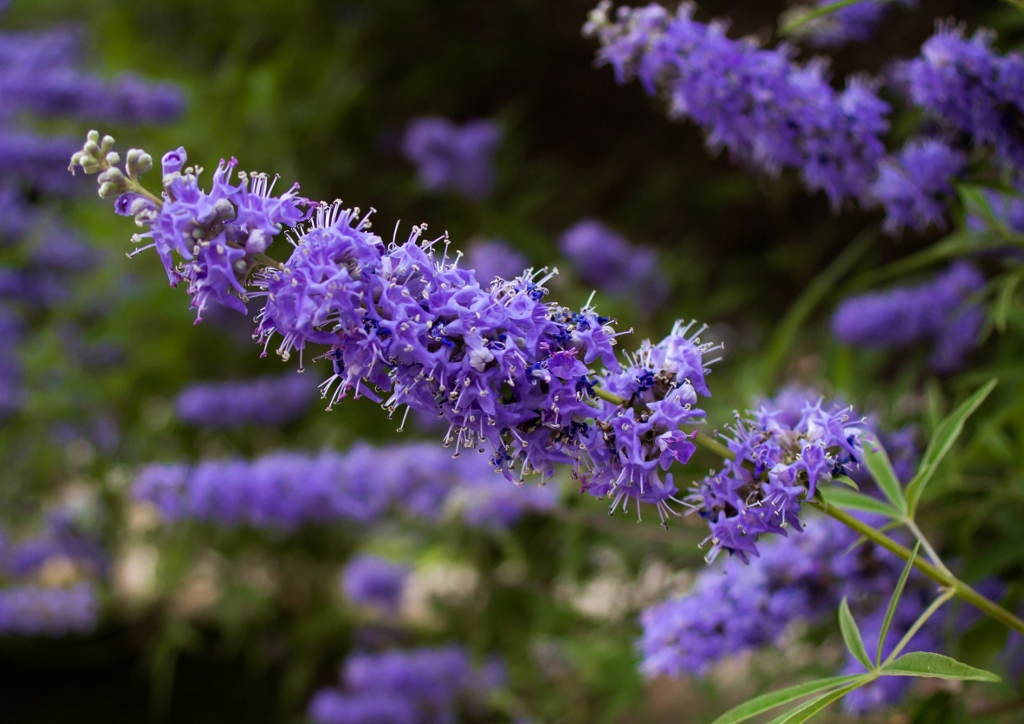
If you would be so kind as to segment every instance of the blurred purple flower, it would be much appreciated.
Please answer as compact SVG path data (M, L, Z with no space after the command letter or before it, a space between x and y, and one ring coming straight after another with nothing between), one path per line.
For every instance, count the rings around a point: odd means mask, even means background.
M500 143L502 134L500 126L495 121L485 120L470 121L461 127L442 117L421 117L410 122L405 133L403 147L406 158L418 167L420 185L426 190L435 192L454 191L472 200L481 200L491 195L494 185L493 157Z
M360 555L349 562L342 575L342 589L346 597L354 604L374 607L387 611L396 611L401 603L402 594L410 569L406 566L394 563L378 556Z
M559 241L559 249L570 261L574 270L584 284L591 285L612 295L629 297L645 308L657 307L663 301L667 291L667 283L659 266L656 252L648 247L633 246L624 237L596 220L583 219L565 231Z
M178 417L188 424L212 428L229 429L251 426L267 427L285 425L302 417L317 396L317 381L309 376L292 372L274 376L267 376L250 380L188 385L178 396L175 405Z

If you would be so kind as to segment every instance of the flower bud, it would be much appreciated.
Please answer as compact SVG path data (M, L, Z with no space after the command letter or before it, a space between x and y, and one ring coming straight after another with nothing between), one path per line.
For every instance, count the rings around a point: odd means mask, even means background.
M111 135L105 135L102 140L102 149L104 153L109 152L113 147L115 140Z
M98 144L100 140L99 132L95 130L90 130L87 135L87 140L95 144Z
M117 184L109 182L104 182L99 187L98 193L101 198L111 198L120 195L121 191Z
M106 154L106 162L111 166L115 166L120 163L120 155L116 152L112 151Z
M144 152L143 151L139 157L137 171L137 175L141 175L147 172L153 168L153 160L150 154Z
M88 155L98 160L101 156L101 151L98 144L90 139L85 144L83 147L83 151Z

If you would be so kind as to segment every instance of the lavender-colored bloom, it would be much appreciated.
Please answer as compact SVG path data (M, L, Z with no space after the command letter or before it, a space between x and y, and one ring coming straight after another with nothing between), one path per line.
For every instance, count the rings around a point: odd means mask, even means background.
M666 281L659 267L656 253L652 248L632 246L624 237L598 221L591 219L583 219L565 231L559 241L559 249L570 261L581 281L614 295L632 297L649 305L656 305L665 293Z
M43 137L29 132L6 129L0 135L0 162L9 181L18 181L32 186L45 194L67 194L75 188L74 179L65 171L69 152L73 152L77 145L75 141L65 136Z
M219 383L205 383L189 385L179 395L175 404L178 417L190 425L227 429L249 426L280 426L301 418L317 395L317 382L307 375L289 373L284 375L268 376L251 380Z
M262 174L240 174L236 185L230 181L238 161L221 162L214 173L210 192L200 189L196 174L183 167L187 157L184 148L164 155L163 164L164 201L157 209L151 201L130 193L121 196L116 207L117 213L134 216L140 226L148 227L148 231L136 237L152 241L135 252L154 248L163 263L172 287L185 280L199 321L209 303L217 303L244 313L247 294L243 285L277 234L305 220L307 214L303 209L310 202L297 195L298 186L294 185L279 197L272 196L275 181ZM178 264L175 255L185 261Z
M24 333L23 323L9 306L0 305L0 422L20 409L24 403L23 368L16 348Z
M980 192L990 208L987 212L979 208L967 207L965 224L968 229L975 231L983 231L990 228L994 223L1015 234L1024 235L1024 198L1017 194L1001 192L993 189L985 189Z
M325 452L315 456L280 452L249 461L238 460L206 461L192 467L181 465L150 465L139 471L134 488L135 499L155 504L166 521L195 520L229 526L244 525L288 531L303 525L341 521L373 523L392 510L435 521L449 508L456 510L467 524L474 527L508 527L531 510L541 511L551 509L558 494L555 488L521 489L496 474L484 456L468 455L456 459L435 445L421 443L374 448L364 444L356 445L346 455Z
M788 529L799 532L802 528L800 518L801 500L814 495L817 486L829 483L835 475L844 474L857 465L861 456L860 439L865 431L864 421L852 419L852 409L808 397L795 424L792 415L778 410L770 400L743 420L737 413L736 424L723 437L736 459L725 461L721 471L712 474L696 485L687 500L709 524L711 531L705 543L710 542L709 562L724 549L747 563L750 556L759 556L758 539L768 533L786 534Z
M896 157L891 158L882 163L871 192L887 212L884 227L887 232L897 235L905 227L923 230L930 226L944 227L946 211L954 196L953 181L966 169L967 159L963 153L937 140L927 139L908 142Z
M645 481L657 479L654 469L687 459L685 433L670 426L701 416L699 411L685 409L677 390L689 379L698 394L709 395L703 379L706 354L717 348L679 326L657 348L656 359L645 361L645 376L662 376L655 392L630 400L638 430L658 427L657 453L643 440L625 449L626 432L611 433L624 411L596 403L592 365L600 361L613 377L622 371L613 349L618 332L589 305L578 311L545 302L545 284L555 272L528 269L518 277L482 287L472 271L458 268L459 254L452 254L446 237L423 242L423 228L415 226L406 242L387 244L370 230L369 216L335 204L321 204L291 238L295 250L285 264L269 263L261 251L281 226L300 223L304 202L291 192L273 200L264 179L233 187L226 181L235 161L219 166L210 195L199 190L193 174L180 175L186 159L183 148L164 155L165 200L159 207L98 154L96 132L71 162L100 175L101 192L127 188L114 208L145 226L173 282L188 277L196 308L214 300L243 310L242 299L265 297L255 334L266 350L277 337L277 353L285 360L310 344L324 344L334 373L320 386L331 407L347 396L368 396L393 413L403 408L443 419L449 425L444 445L491 452L492 464L510 479L520 480L533 471L550 478L557 464L570 464L577 475L599 475L602 495L612 483L616 504L628 497L662 503L668 487L645 488ZM646 377L621 383L637 393L653 389ZM192 260L175 268L172 252ZM670 412L647 410L645 402L655 402Z
M95 628L98 615L98 601L94 589L85 583L67 589L49 588L29 585L0 589L0 634L7 635L59 637L71 633L89 633Z
M984 312L978 304L968 304L967 299L984 285L984 279L974 266L966 262L958 262L930 281L916 286L897 287L887 291L869 293L849 298L841 303L832 317L832 333L843 343L876 348L892 348L905 346L923 340L931 340L935 346L930 363L937 372L953 372L961 367L967 354L977 346L977 337L984 320Z
M670 469L675 463L686 464L695 450L691 435L680 430L681 426L702 422L705 412L696 407L698 395L710 396L704 377L710 372L707 366L717 360L706 360L705 355L718 348L701 344L699 337L706 327L691 331L693 322L685 326L677 322L670 335L656 345L645 340L629 360L629 366L618 372L605 372L600 381L601 387L627 401L625 406L600 400L591 441L586 446L592 461L591 470L580 476L582 490L594 496L612 498L611 513L621 506L625 511L630 498L656 506L664 526L666 513L675 514L670 504L677 492Z
M348 694L332 689L325 689L316 693L310 703L308 709L309 718L316 724L417 724L423 720L414 703L393 692L377 692L354 694Z
M460 127L446 119L438 117L423 117L411 121L406 129L403 145L405 156L418 167L420 186L429 191L438 192L452 190L472 200L484 199L492 193L494 182L493 156L501 140L501 130L497 123L487 120L471 121Z
M1019 119L1024 110L1024 56L1018 53L998 54L991 46L995 36L990 31L979 31L969 38L964 36L964 28L951 24L939 25L937 32L923 44L920 56L900 67L899 76L914 103L930 112L954 129L966 135L974 146L992 146L998 155L1019 168L1024 166L1024 144L1019 137Z
M408 567L377 556L362 555L353 559L346 567L342 576L342 589L346 597L355 604L369 606L392 612L399 607L406 580L410 572Z
M649 95L661 94L668 98L670 117L690 119L705 131L707 145L713 150L727 149L735 160L748 162L773 175L784 168L798 169L808 189L825 193L835 209L852 199L871 204L870 188L885 150L880 136L888 129L888 105L879 99L872 85L861 79L852 79L843 92L836 92L828 83L823 62L815 60L804 66L793 63L791 48L761 49L750 41L728 39L724 22L705 24L693 21L694 4L684 2L674 16L656 3L639 8L620 7L614 22L607 16L612 3L603 1L592 14L584 32L600 39L599 62L611 64L620 83L637 77Z
M347 660L342 675L343 690L325 689L316 694L309 707L310 717L318 724L360 724L367 722L386 724L454 724L460 700L485 694L501 685L501 680L493 677L494 661L489 662L482 672L474 669L467 652L459 646L446 646L354 654Z
M763 542L757 563L747 566L730 561L724 571L716 567L701 571L688 595L655 605L641 614L643 635L639 645L643 655L642 670L648 676L704 673L716 660L776 643L791 623L804 620L819 621L832 616L844 595L857 610L886 604L886 596L896 582L902 567L899 561L867 544L848 552L857 535L831 518L808 519L804 533Z
M482 284L486 285L496 278L507 280L517 277L528 267L529 263L525 256L507 243L499 240L482 240L470 243L466 253L466 266L475 271L475 276Z

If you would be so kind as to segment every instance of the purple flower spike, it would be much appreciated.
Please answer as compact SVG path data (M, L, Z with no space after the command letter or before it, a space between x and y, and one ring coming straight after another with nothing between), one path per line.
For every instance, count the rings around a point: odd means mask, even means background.
M984 279L976 268L968 262L958 262L930 281L916 286L897 287L888 291L868 293L846 299L839 306L832 317L832 330L837 339L847 344L876 348L898 348L929 339L934 344L931 362L932 368L941 373L954 372L961 368L968 353L978 345L977 338L984 321L984 312L980 305L967 303L968 298L984 285Z
M405 583L410 571L407 567L376 556L363 555L352 560L345 569L342 578L342 588L347 598L355 604L375 607L387 611L395 611L399 607Z
M454 191L472 200L481 200L491 195L494 183L493 156L501 140L502 133L497 123L486 120L472 121L460 127L441 117L424 117L411 121L405 133L404 150L406 157L418 167L420 184L426 190L435 192Z

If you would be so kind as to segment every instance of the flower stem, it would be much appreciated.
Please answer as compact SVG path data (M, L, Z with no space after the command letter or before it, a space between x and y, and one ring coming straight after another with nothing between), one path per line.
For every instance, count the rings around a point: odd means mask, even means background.
M940 569L921 557L917 557L914 562L914 567L936 582L952 591L956 596L976 607L990 617L1018 632L1024 634L1024 621L1009 611L985 597L951 574ZM873 527L863 522L836 506L830 505L811 499L808 503L833 518L841 522L876 544L904 560L909 560L912 554L911 550L893 540Z

